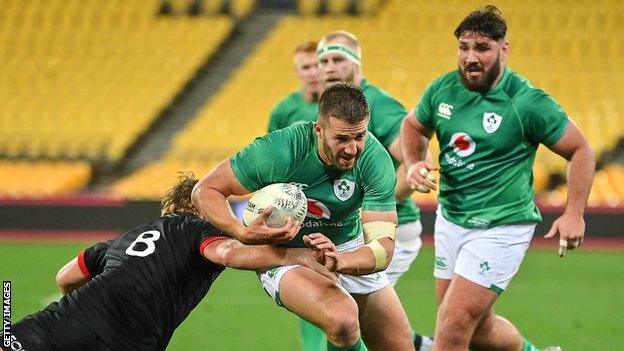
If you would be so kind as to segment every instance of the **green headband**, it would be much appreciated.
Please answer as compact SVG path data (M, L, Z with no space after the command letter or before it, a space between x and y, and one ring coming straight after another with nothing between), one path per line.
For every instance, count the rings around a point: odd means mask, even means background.
M359 55L350 48L344 45L340 44L329 44L317 50L317 56L319 59L328 54L337 53L346 56L350 60L359 66L361 63Z

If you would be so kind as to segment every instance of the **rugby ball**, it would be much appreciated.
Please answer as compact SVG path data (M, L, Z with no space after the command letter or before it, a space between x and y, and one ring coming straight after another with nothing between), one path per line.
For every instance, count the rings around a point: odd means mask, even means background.
M301 222L303 221L307 213L307 199L301 188L294 184L282 183L274 183L260 189L250 198L244 209L243 216L243 223L247 226L261 214L264 210L270 206L275 208L267 220L268 227L277 228L284 226L288 218Z

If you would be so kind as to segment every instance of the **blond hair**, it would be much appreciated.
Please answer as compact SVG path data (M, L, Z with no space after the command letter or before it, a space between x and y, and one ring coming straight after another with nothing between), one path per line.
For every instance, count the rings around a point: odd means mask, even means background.
M294 54L301 53L311 53L315 54L316 52L318 43L315 41L307 41L298 45L295 49Z
M181 171L177 173L178 177L178 182L165 193L161 200L161 215L165 216L176 213L194 215L198 217L201 217L200 213L192 203L191 196L194 186L197 184L198 180L191 171Z
M345 30L336 30L325 35L321 40L318 45L319 49L325 46L329 42L333 41L336 39L341 38L345 40L347 44L347 46L356 51L357 55L362 58L361 46L357 37L353 34Z

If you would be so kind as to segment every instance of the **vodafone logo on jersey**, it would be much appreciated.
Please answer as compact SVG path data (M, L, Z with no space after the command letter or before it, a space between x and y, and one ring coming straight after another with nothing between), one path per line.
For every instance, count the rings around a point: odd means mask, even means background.
M468 134L461 132L459 132L452 135L450 143L448 145L452 147L454 152L459 156L466 157L472 154L475 150L476 144Z
M308 209L307 216L317 219L328 219L331 217L331 213L329 209L321 202L311 198L307 198Z

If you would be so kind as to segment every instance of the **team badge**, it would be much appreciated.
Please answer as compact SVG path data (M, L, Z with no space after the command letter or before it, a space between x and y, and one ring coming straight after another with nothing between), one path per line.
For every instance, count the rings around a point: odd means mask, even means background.
M491 134L495 132L500 126L503 117L492 112L485 112L483 116L483 126L486 132Z
M452 135L450 143L448 145L453 148L453 150L458 156L465 157L470 155L476 150L476 144L467 133L459 132Z
M338 179L334 181L334 188L333 186L334 193L339 200L344 201L348 200L352 196L354 192L355 186L355 182L345 179Z
M329 209L321 202L311 198L307 198L308 209L307 216L317 219L330 219L331 213Z

